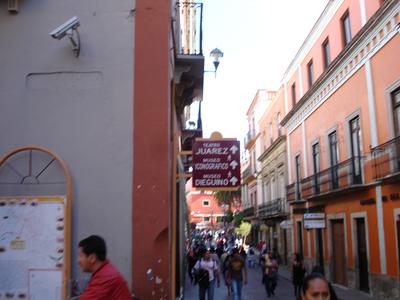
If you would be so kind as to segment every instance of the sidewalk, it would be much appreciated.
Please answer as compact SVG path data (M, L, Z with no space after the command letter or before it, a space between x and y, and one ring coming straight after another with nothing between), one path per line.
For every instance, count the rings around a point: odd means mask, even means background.
M333 286L337 295L340 300L371 300L374 299L370 296L362 292L349 289L345 287L334 284L333 285ZM286 267L282 266L279 269L279 274L281 278L285 278L286 280L291 281L291 273Z

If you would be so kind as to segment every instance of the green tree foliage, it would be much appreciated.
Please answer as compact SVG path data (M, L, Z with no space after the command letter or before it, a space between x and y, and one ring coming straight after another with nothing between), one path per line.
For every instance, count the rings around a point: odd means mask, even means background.
M246 240L247 235L250 233L251 229L251 224L247 222L242 222L239 227L236 228L235 231L238 234L243 237L244 240Z
M231 211L233 201L236 199L240 199L241 195L241 190L239 189L235 191L218 191L214 193L214 197L217 199L219 207L224 205L228 206L228 211Z
M242 223L244 216L243 218L243 214L242 212L238 212L233 215L233 219L235 224L235 227L241 226L239 225Z
M229 211L225 212L224 221L228 223L231 223L232 222L234 218L233 214L231 210L227 210Z

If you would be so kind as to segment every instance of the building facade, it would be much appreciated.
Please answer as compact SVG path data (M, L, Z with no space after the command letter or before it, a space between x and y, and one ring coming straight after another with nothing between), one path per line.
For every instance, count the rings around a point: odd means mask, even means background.
M259 241L260 223L257 217L258 215L258 206L261 202L262 192L261 177L260 172L261 168L261 164L258 158L261 153L260 132L259 121L263 113L270 103L276 92L259 89L253 99L249 107L246 115L248 123L248 132L245 137L244 144L245 151L244 151L241 170L242 174L242 183L243 215L244 219L252 223L251 232L246 241L251 244L255 244Z
M108 246L108 256L128 281L133 293L142 299L174 299L180 295L183 283L184 227L185 180L178 175L185 170L185 162L179 154L196 134L201 136L201 125L197 124L196 129L186 127L185 111L192 102L202 98L204 61L202 50L201 4L179 1L138 0L134 1L74 1L44 0L39 3L34 1L1 1L0 6L0 38L7 42L0 45L0 95L1 102L0 117L1 133L0 152L1 156L19 147L37 145L63 160L71 175L73 202L72 206L71 277L66 280L79 280L81 276L76 263L79 240L92 234L104 236ZM11 170L8 162L0 168L0 195L7 196L28 192L33 195L54 194L59 195L65 193L55 185L38 184L34 190L8 181L18 169ZM79 18L80 50L79 57L67 37L58 41L47 34L74 15ZM154 278L145 276L150 269ZM161 283L156 285L155 278Z
M260 175L261 179L261 190L262 192L261 203L258 203L258 219L262 229L260 233L260 239L266 242L267 247L278 252L281 258L281 262L286 265L290 262L291 244L291 227L288 220L289 214L289 206L286 200L287 170L286 137L285 130L280 124L285 112L282 90L280 92L271 94L269 100L270 103L259 121L261 154L257 158L261 165Z
M210 191L192 189L192 179L190 179L187 184L187 203L189 220L188 221L192 229L198 229L200 230L205 229L214 230L212 231L223 229L224 227L224 221L225 211L227 208L222 205L219 205L218 200L214 196L214 192ZM231 208L233 212L240 208L233 203Z
M286 129L288 178L287 199L291 206L293 227L292 246L295 252L303 254L308 268L318 266L332 282L368 293L376 299L396 299L400 298L399 277L400 273L399 170L399 106L400 66L396 57L400 50L399 20L400 1L335 0L330 1L285 73L281 86L286 113L281 123Z

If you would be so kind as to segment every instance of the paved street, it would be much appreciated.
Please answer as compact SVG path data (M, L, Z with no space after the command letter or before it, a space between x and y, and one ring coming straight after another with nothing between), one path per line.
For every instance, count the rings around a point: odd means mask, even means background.
M249 269L248 272L249 281L247 285L243 287L242 300L267 299L266 292L264 287L261 283L261 272L259 268ZM282 300L287 299L294 300L292 284L286 279L284 277L280 277L277 288L275 292L276 296L270 299L278 300ZM187 280L186 284L185 295L185 300L198 300L198 285L194 286ZM228 300L233 299L227 295L227 290L224 284L221 281L221 287L216 289L214 299L217 300Z
M295 300L293 293L293 286L290 280L290 273L285 269L280 267L280 275L277 288L275 292L275 296L271 298L267 298L265 289L261 282L261 272L259 267L252 269L248 269L249 282L243 289L242 300L255 300L262 299L285 300ZM340 300L372 300L372 298L358 292L334 286ZM187 278L185 289L185 300L198 300L198 286L192 286ZM214 298L216 300L231 300L232 298L227 294L227 290L222 281L220 288L216 288Z

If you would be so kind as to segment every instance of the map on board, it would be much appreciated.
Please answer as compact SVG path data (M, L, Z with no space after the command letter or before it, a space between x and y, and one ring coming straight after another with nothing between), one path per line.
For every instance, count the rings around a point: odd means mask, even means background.
M0 198L0 299L27 299L56 300L61 299L64 264L64 250L65 246L64 225L65 218L64 211L65 197L19 197L17 198Z

